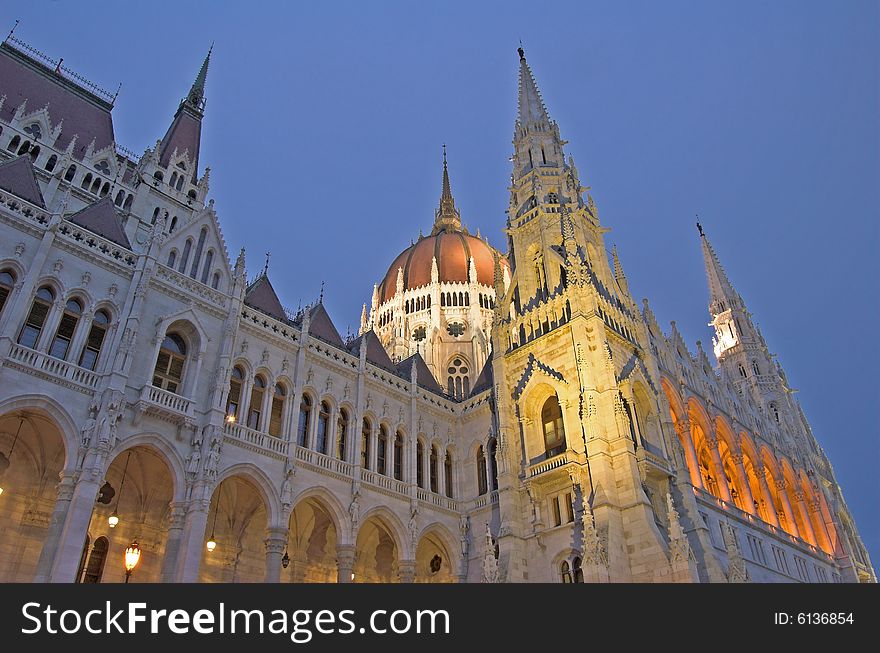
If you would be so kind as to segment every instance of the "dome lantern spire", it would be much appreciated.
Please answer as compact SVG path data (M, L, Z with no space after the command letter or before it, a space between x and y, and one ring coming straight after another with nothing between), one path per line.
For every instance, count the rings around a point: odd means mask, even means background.
M441 231L457 231L461 230L460 212L456 209L449 179L446 151L446 146L444 142L443 147L443 163L442 186L440 205L435 215L435 221L432 234L435 234Z

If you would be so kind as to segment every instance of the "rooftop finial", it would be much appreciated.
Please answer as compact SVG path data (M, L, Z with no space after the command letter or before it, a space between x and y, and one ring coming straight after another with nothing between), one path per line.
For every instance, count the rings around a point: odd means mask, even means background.
M519 39L519 46L517 50L520 60L525 61L525 57L524 53L523 44L521 39Z
M265 261L264 265L263 272L262 271L263 276L266 276L268 272L269 264L271 253L270 251L267 251L265 255Z
M19 25L20 21L19 19L16 19L14 24L12 28L8 34L4 42L10 38L13 34L18 25Z
M696 225L700 236L703 237L704 235L703 229L700 222L699 221L699 215L697 214L696 216L697 220Z
M322 279L320 290L318 303L321 304L323 303L324 291L324 287L325 283Z
M205 86L207 73L211 55L213 50L213 41L188 95L186 101L194 107L200 110L204 109L205 95Z
M443 164L442 187L440 206L436 213L434 227L432 233L435 234L442 230L461 230L461 225L460 214L456 208L451 190L451 185L449 179L446 148L445 142L443 145Z

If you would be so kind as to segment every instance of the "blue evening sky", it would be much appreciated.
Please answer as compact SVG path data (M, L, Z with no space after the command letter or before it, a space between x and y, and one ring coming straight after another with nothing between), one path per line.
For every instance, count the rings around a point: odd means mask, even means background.
M431 224L440 193L441 143L447 142L453 191L467 226L502 248L518 70L516 48L521 38L546 103L598 206L637 299L647 296L662 326L674 319L691 347L699 338L709 347L707 288L693 216L698 213L726 269L783 365L833 466L875 562L880 554L878 410L878 208L880 204L880 156L878 82L880 7L876 2L556 2L541 10L536 2L118 2L15 0L4 4L2 31L21 19L16 35L107 89L124 82L114 114L118 142L140 153L162 136L212 41L216 42L208 81L201 163L212 167L212 193L231 253L247 247L250 276L261 269L265 251L272 250L270 275L283 303L292 308L317 298L322 279L326 284L325 302L341 333L357 327L361 307L396 255Z

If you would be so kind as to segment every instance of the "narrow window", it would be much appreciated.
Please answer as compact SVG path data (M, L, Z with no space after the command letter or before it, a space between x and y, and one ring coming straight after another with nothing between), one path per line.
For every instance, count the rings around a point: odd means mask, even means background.
M261 425L261 420L263 407L262 406L266 387L266 383L262 376L258 375L254 379L250 398L249 402L247 427L254 429L259 429Z
M451 452L447 451L444 461L444 469L445 491L447 497L453 498L453 488L452 465L452 459Z
M193 242L191 238L187 238L185 242L180 264L178 268L178 272L184 273L188 262Z
M370 450L369 450L371 430L371 422L365 417L362 424L361 441L361 465L363 469L370 469Z
M330 421L330 409L326 402L321 402L318 418L316 440L316 450L323 454L327 454L327 438Z
M0 314L1 314L6 302L14 287L15 283L15 277L12 272L8 270L0 271Z
M398 480L403 480L403 435L398 431L394 439L393 462L393 477Z
M569 563L567 561L563 561L560 568L561 577L562 583L568 584L572 584L572 576L571 576Z
M173 393L178 393L182 380L187 350L185 342L178 334L173 333L166 336L160 349L154 371L152 383L155 386Z
M207 228L203 227L200 231L199 236L190 271L189 276L194 279L196 278L201 257L207 234Z
M377 471L381 474L386 475L387 471L386 467L388 438L386 426L380 424L380 427L377 444Z
M209 276L211 271L211 267L213 260L214 253L212 249L206 253L205 261L202 272L201 279L201 283L207 285Z
M54 357L64 360L66 357L78 323L82 312L82 306L79 300L75 299L70 299L67 303L64 310L55 335L49 349L49 354Z
M299 414L297 430L297 442L298 446L307 447L308 432L309 432L312 404L309 395L303 394L299 410Z
M429 464L430 488L431 492L438 493L438 450L435 444L431 449Z
M103 310L99 310L95 314L92 320L88 335L79 360L79 366L94 371L96 367L108 326L110 322L109 314Z
M65 173L64 180L68 182L72 182L77 171L76 165L70 165Z
M488 448L488 458L487 463L490 470L489 477L491 481L491 490L494 491L498 489L498 480L496 459L497 449L497 440L493 437L489 439Z
M282 422L286 393L284 386L280 384L275 384L271 406L268 433L276 437L280 437L282 428Z
M481 444L478 449L477 453L476 464L477 477L478 495L482 495L486 494L488 490L487 485L487 480L486 459L484 449Z
M244 374L240 367L235 366L232 371L230 379L230 384L227 401L226 413L228 421L236 421L239 417L239 413L241 401L242 387Z
M102 536L96 539L93 547L82 579L82 583L100 583L102 578L104 567L109 546L109 542L107 538Z
M53 154L50 156L45 165L45 170L48 172L52 172L57 164L57 156Z
M39 339L41 333L52 302L54 301L54 292L48 287L42 287L37 291L30 310L18 338L18 344L31 348L35 348Z
M573 561L574 573L574 583L583 583L584 579L582 567L582 562L580 557L575 557Z
M416 471L417 481L417 486L424 489L424 474L423 470L424 466L424 446L420 439L417 443L417 459L416 463L417 467Z
M548 458L556 455L562 452L565 446L565 436L561 408L559 404L558 397L554 394L546 400L541 412L545 450L546 455Z
M349 420L347 411L344 409L340 409L337 420L337 424L336 441L337 439L336 452L337 458L344 461L346 458L346 442Z

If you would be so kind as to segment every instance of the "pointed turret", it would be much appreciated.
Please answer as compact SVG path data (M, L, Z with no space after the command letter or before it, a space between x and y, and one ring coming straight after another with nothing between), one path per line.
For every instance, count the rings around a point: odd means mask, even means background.
M187 155L188 165L186 169L188 176L193 184L198 183L199 157L201 126L206 101L205 96L205 86L208 68L212 51L213 44L205 59L187 96L182 100L171 124L160 144L158 149L159 165L168 169L172 156Z
M518 110L514 132L515 160L514 181L525 176L535 167L555 167L561 169L565 167L563 148L564 143L560 137L557 124L550 119L531 70L526 62L523 49L519 47L518 52L520 57L518 103Z
M531 70L526 61L523 48L519 47L518 52L520 60L518 111L517 125L524 128L537 124L550 125L550 119Z
M461 220L459 211L456 209L449 179L445 143L443 146L443 163L442 186L440 205L436 213L434 226L432 231L432 235L442 231L457 231L461 230Z
M740 298L734 289L725 272L716 254L703 230L701 225L698 221L697 226L700 236L701 244L710 294L709 311L714 316L728 309L741 306Z

